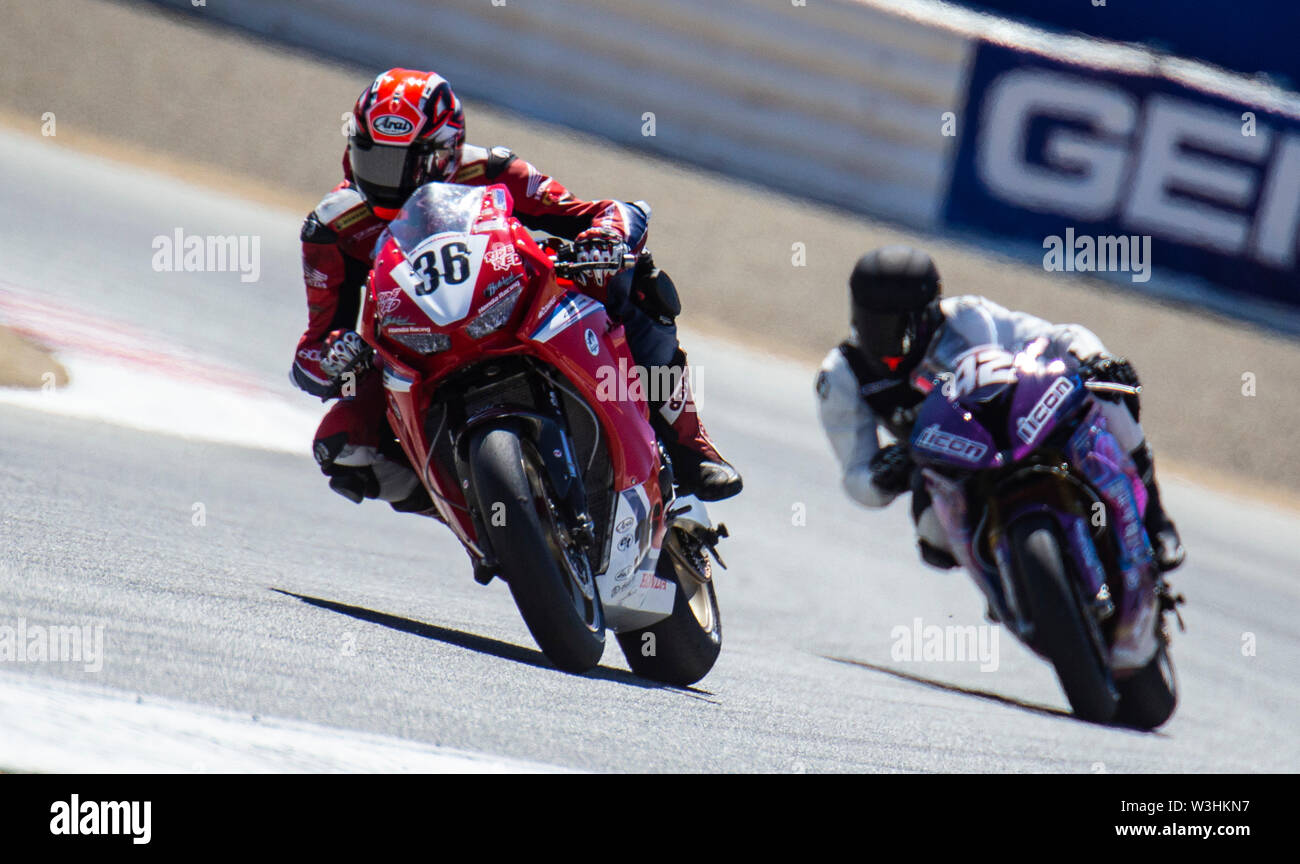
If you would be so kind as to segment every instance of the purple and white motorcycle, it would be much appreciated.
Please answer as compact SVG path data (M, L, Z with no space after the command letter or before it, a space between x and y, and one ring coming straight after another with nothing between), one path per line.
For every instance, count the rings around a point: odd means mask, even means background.
M1178 699L1163 614L1176 606L1158 570L1142 520L1148 497L1134 464L1109 430L1099 391L1135 396L1137 389L1106 382L1084 380L1074 357L1045 357L1049 340L1038 339L1016 354L996 344L935 343L913 381L927 396L918 407L909 447L957 557L986 595L991 612L1034 651L1052 663L1076 717L1094 722L1116 722L1151 730L1171 717Z

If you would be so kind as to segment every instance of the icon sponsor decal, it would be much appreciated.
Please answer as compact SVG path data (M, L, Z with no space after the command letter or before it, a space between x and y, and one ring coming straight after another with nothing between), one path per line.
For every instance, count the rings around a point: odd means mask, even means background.
M631 529L635 523L635 520L630 516L620 521L617 525L615 529L617 533L624 533Z
M598 356L600 349L599 341L593 330L589 328L585 330L584 336L587 349L592 356Z
M1055 413L1067 395L1076 389L1074 384L1067 378L1061 377L1047 390L1029 412L1017 421L1017 435L1027 444L1032 443L1040 431Z
M955 434L942 431L937 423L925 428L916 438L916 446L949 457L972 463L978 463L989 449L985 444Z

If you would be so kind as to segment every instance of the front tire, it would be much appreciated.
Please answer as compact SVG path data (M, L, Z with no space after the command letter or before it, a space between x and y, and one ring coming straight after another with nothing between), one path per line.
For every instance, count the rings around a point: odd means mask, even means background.
M1173 665L1166 646L1162 645L1149 663L1129 677L1118 681L1116 685L1120 694L1120 702L1116 717L1117 721L1139 729L1152 730L1163 724L1172 716L1177 704L1177 687Z
M1096 652L1079 603L1069 581L1054 521L1046 516L1035 516L1017 522L1011 529L1012 556L1034 628L1034 645L1055 667L1059 681L1076 716L1089 722L1108 723L1116 716L1119 700L1105 667Z
M712 563L699 545L690 539L666 538L658 563L656 576L676 582L673 610L668 617L648 627L616 634L631 671L640 676L683 688L699 681L712 669L720 653L722 637L720 612L712 579ZM669 542L680 542L679 548L689 563L708 577L703 583L682 570L686 565L675 562L668 548Z
M549 496L536 465L536 457L514 429L497 427L477 434L471 442L469 454L470 473L486 534L517 606L535 641L550 661L563 671L583 673L597 665L604 650L604 618L594 580L590 579L591 598L586 597L572 574L572 562L567 565L558 527L552 523Z

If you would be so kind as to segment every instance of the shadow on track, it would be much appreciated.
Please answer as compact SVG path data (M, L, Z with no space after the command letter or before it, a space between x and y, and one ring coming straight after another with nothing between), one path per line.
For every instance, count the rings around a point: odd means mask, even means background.
M1041 715L1077 719L1069 710L1027 702L988 691L965 687L905 672L864 661L826 655L822 655L823 659L867 669L889 675L902 680L947 692L970 696L995 702Z
M273 587L272 591L313 606L399 631L529 666L557 671L541 651L482 636L325 599L312 597ZM668 691L717 704L711 699L712 693L693 687L681 688L641 678L628 671L604 666L600 666L579 676L648 689Z

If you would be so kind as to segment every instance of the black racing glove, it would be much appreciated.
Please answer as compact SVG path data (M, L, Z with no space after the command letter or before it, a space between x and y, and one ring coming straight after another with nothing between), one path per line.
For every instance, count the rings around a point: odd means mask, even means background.
M913 464L908 448L898 444L890 444L877 452L872 458L868 466L871 476L871 484L884 494L895 495L902 493L910 488Z
M1141 388L1140 379L1131 363L1123 357L1103 352L1082 363L1079 372L1085 381L1089 380L1120 384L1136 388ZM1124 401L1135 420L1139 418L1140 406L1139 398L1135 395L1094 391L1093 396L1115 402Z
M1135 369L1126 358L1104 352L1082 362L1079 372L1085 379L1120 384L1133 387L1140 387L1140 381ZM1119 399L1119 394L1110 394L1103 398Z

